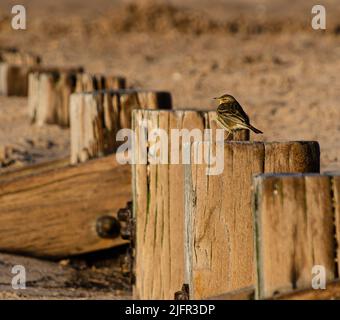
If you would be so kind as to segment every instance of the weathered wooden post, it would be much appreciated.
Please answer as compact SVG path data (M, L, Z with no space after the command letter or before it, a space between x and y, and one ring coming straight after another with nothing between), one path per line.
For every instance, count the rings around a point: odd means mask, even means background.
M69 126L69 99L71 94L75 91L77 74L83 71L81 67L67 68L43 67L32 71L29 75L29 87L28 104L31 121L39 126L47 124L58 124L62 126Z
M143 108L156 109L171 109L171 97L168 92L139 90L128 89L130 90L108 90L85 93L78 93L72 94L70 106L71 128L71 163L83 162L89 159L114 152L121 142L116 142L116 135L118 131L123 128L131 128L131 113L133 109Z
M84 73L82 68L78 67L72 68L62 68L47 67L33 70L29 76L29 101L28 101L30 117L32 122L40 126L47 124L57 124L61 126L69 126L70 100L70 95L73 93L90 92L107 89L124 89L126 84L125 78L113 76L106 76L98 74L94 75L92 74Z
M14 48L0 48L0 62L5 62L10 64L21 65L37 65L41 63L41 57L37 55L27 52L19 51L18 49Z
M195 111L184 111L134 110L132 120L132 128L136 135L135 163L133 167L133 193L134 215L136 222L136 282L134 290L134 297L142 299L174 299L174 293L180 289L184 281L184 197L183 152L183 144L195 140L201 141L204 137L204 129L212 128L212 135L209 139L216 140L215 134L216 125L214 121L215 112ZM150 151L158 140L153 140L153 143L144 141L146 137L149 141L158 130L163 130L168 138L164 140L161 138L162 146L167 154L163 159L165 163L155 163L154 158L156 152ZM249 135L248 131L241 131L234 138L240 140L248 139ZM142 145L146 145L150 152L147 156L143 153ZM178 129L177 133L173 135L174 129Z
M116 76L105 76L101 74L78 73L76 81L76 88L75 92L79 93L82 92L89 92L107 89L114 89L112 90L125 89L126 87L126 80L124 77Z
M194 164L186 165L185 172L185 214L186 236L185 240L186 248L186 273L185 282L189 284L190 294L190 299L199 299L224 294L228 292L255 285L254 243L253 234L253 220L251 200L252 184L252 178L254 174L266 172L319 172L319 147L317 142L284 142L280 143L246 142L231 142L224 144L224 169L222 174L210 176L206 174L206 169L209 164Z
M28 76L31 69L39 65L41 60L38 56L28 53L20 52L15 49L0 49L0 95L11 96L27 96L28 92Z
M327 283L333 280L338 273L336 261L339 261L339 250L336 244L339 240L340 225L339 220L340 205L339 196L340 176L314 175L316 174L290 175L265 174L257 176L254 180L254 201L255 225L256 229L255 236L257 268L257 277L256 290L258 298L269 298L276 295L293 294L294 290L312 289L313 277L317 276L323 277L322 270L312 270L314 266L324 268ZM320 282L316 281L314 286Z

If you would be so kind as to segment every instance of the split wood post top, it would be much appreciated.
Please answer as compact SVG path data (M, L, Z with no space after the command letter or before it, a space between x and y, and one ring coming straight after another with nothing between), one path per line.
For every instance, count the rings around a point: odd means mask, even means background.
M29 112L32 122L40 126L47 124L57 124L65 127L69 126L69 113L70 95L75 92L95 91L105 89L118 89L125 88L126 82L124 77L96 75L84 73L82 67L37 67L31 70L29 78Z
M21 51L15 48L0 48L0 62L5 62L9 64L22 65L37 65L41 63L41 57L35 54L28 52Z
M327 282L334 280L339 273L337 261L339 261L339 249L337 245L340 239L340 176L319 175L315 174L291 175L284 174L280 175L266 174L257 176L254 181L254 204L256 233L257 281L257 298L268 298L274 295L287 294L296 290L311 289L313 278L317 275L322 276L319 269L311 270L315 266L324 266L325 278ZM316 284L321 283L317 279Z
M32 67L38 66L41 60L38 56L28 53L19 51L15 49L0 49L0 95L11 96L27 96L28 92L28 76L30 71Z
M216 129L216 123L213 121L216 113L212 111L199 111L175 110L169 111L161 110L134 110L132 117L132 128L136 135L135 163L133 167L133 193L134 215L136 219L136 282L134 290L134 297L142 299L173 299L175 292L181 288L184 281L184 182L182 160L183 143L190 141L190 136L196 140L201 141L205 135L203 129ZM161 138L166 154L162 154L163 164L158 164L154 157L158 153L152 151L155 142L160 141L152 139L159 128L164 130L168 139ZM237 134L237 139L248 139L249 133L244 131ZM172 135L173 129L181 129L180 136ZM150 151L147 157L143 151L143 145ZM213 130L212 141L216 138ZM145 142L145 138L154 141Z
M131 200L131 166L118 164L114 155L73 166L59 167L59 164L52 164L56 169L37 168L30 170L26 167L26 172L13 173L0 180L0 251L44 257L63 257L110 248L126 243L119 235L119 229L111 228L110 224L115 225L111 217L117 218L118 210L125 207L127 202Z
M77 75L76 88L75 92L79 93L82 92L99 91L97 90L114 89L112 90L125 89L126 87L126 80L124 77L116 76L105 76L101 74L81 73Z
M222 173L217 175L207 175L207 164L191 164L185 166L185 216L186 236L185 240L186 266L186 281L189 285L190 299L200 299L255 285L254 242L253 236L252 191L252 181L253 175L265 172L319 172L320 165L319 158L319 146L317 142L226 142L223 147L224 152L223 169ZM194 152L202 146L198 145L191 151Z
M28 100L29 114L32 122L40 126L47 124L57 124L61 126L69 126L69 99L71 94L75 92L76 84L77 74L83 72L83 68L79 67L68 67L64 68L58 67L39 67L32 69L29 75L28 96Z
M117 148L123 142L116 140L117 133L120 129L127 128L131 128L131 113L133 109L171 109L172 105L170 93L161 91L147 90L121 89L123 90L105 90L93 92L79 93L72 94L70 104L71 130L71 163L83 162L91 158L97 157L115 152Z

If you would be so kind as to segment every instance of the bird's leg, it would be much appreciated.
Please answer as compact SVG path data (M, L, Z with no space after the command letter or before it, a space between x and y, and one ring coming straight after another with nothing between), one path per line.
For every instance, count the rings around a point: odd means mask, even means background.
M228 141L228 138L231 133L231 131L227 131L227 136L224 140L224 142Z

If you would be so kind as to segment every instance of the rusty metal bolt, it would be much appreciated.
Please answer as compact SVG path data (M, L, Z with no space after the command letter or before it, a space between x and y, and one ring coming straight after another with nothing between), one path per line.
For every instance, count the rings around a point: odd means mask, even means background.
M115 238L119 236L120 234L120 224L118 220L115 217L106 215L107 216L102 216L97 219L96 226L96 230L99 237L104 238Z
M128 201L126 207L119 210L117 216L118 220L121 221L128 222L128 221L132 216L132 201Z
M133 230L135 226L134 225L134 220L132 217L132 201L129 201L126 206L126 207L119 210L117 214L117 217L121 225L121 226L120 232L122 239L131 241L133 237L134 232Z
M120 208L117 214L117 217L119 221L122 221L127 222L129 220L130 216L130 212L128 208L122 208L121 210Z

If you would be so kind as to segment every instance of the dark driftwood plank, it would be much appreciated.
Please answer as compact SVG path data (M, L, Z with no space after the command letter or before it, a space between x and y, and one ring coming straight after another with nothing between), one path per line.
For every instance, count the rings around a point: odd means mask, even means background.
M116 164L115 155L94 160L87 163L16 178L0 183L0 250L9 252L22 253L38 256L65 256L112 247L124 243L120 237L112 240L98 238L96 231L96 219L102 215L110 215L115 216L118 210L124 207L131 198L130 166Z

